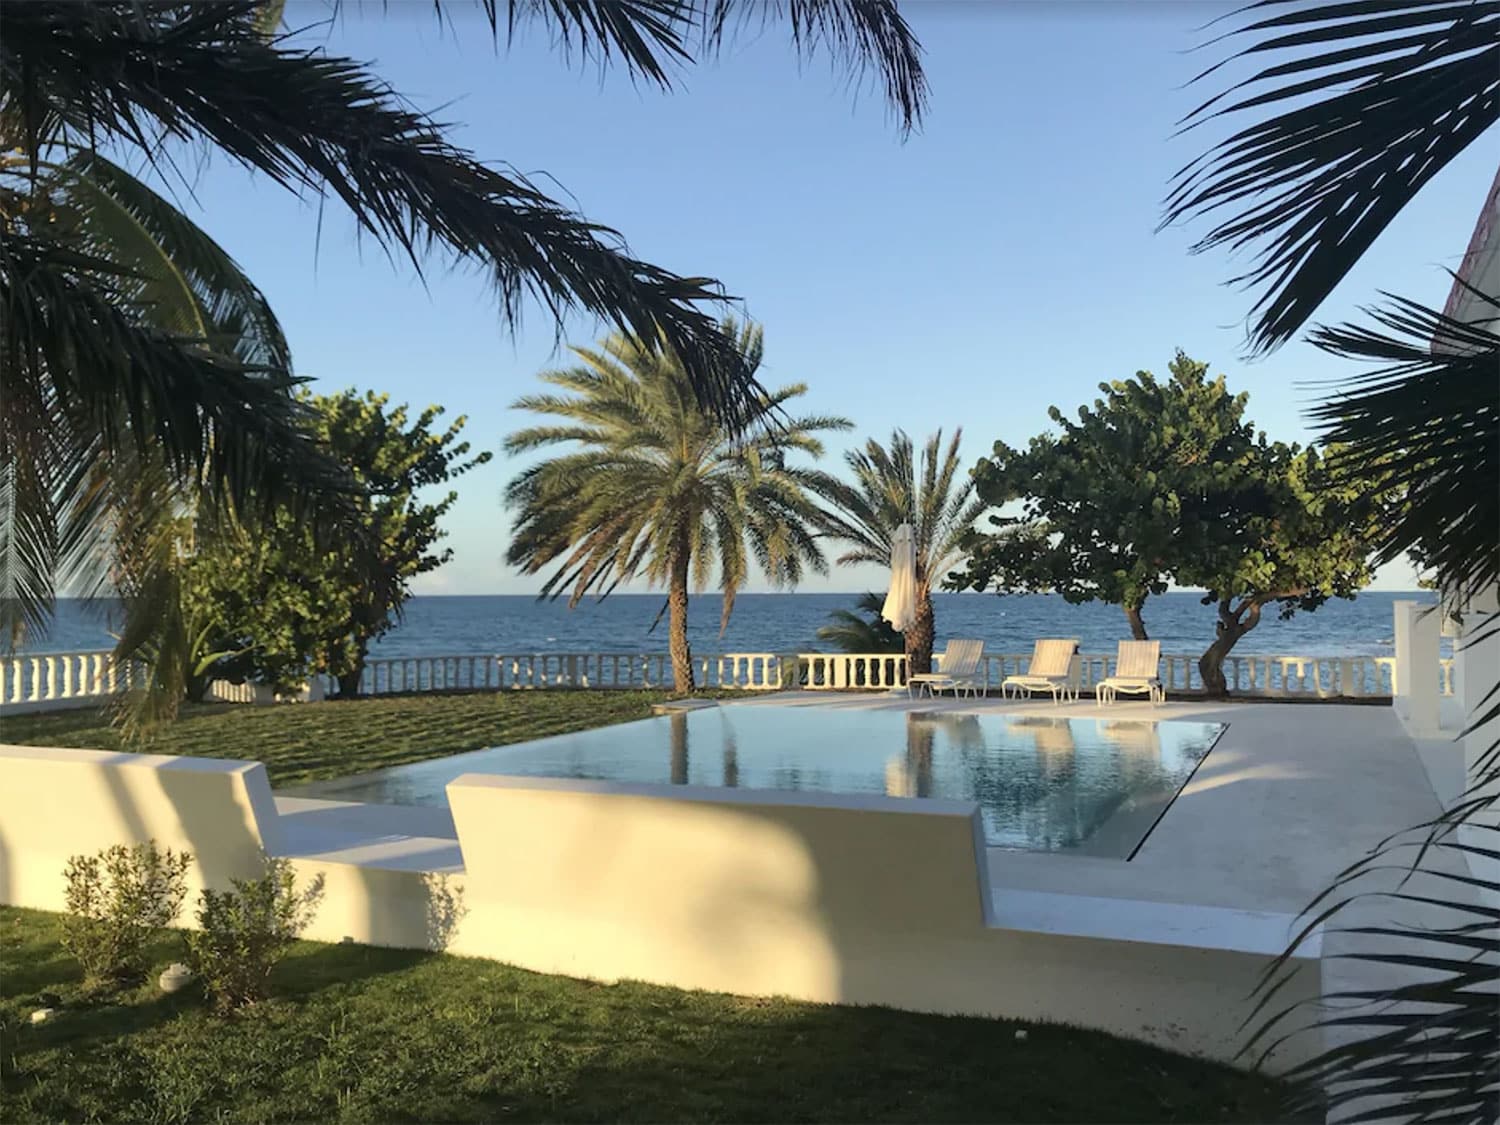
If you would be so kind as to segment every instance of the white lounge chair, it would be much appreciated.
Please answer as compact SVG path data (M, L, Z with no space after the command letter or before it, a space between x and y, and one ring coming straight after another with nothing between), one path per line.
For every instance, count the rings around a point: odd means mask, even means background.
M1026 673L1006 677L1001 684L1001 696L1009 698L1011 691L1019 699L1023 692L1028 696L1033 692L1049 691L1055 702L1077 696L1077 678L1074 666L1074 660L1079 644L1079 639L1038 639Z
M938 672L908 675L907 686L909 695L920 695L924 687L931 696L939 691L952 690L957 695L967 690L977 696L981 685L978 674L979 664L983 656L983 642L978 640L950 640L943 653L936 656Z
M1165 693L1157 674L1160 660L1160 641L1121 641L1118 646L1115 673L1095 684L1096 703L1114 702L1119 693L1136 694L1147 694L1153 704L1165 701Z

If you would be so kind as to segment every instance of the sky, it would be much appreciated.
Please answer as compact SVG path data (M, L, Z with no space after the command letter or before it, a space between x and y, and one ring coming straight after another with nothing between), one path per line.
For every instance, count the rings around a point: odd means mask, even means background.
M828 460L867 437L963 428L965 461L972 463L1000 439L1016 445L1047 428L1050 404L1071 412L1096 396L1098 384L1146 369L1161 374L1178 346L1250 394L1249 416L1274 439L1307 441L1303 410L1321 395L1316 382L1348 375L1351 368L1299 341L1249 362L1244 327L1253 296L1226 283L1243 265L1222 252L1188 253L1201 225L1155 233L1168 180L1209 138L1173 136L1176 121L1203 98L1184 84L1219 56L1203 26L1228 6L1202 3L916 1L901 6L922 43L933 97L922 129L904 140L876 90L854 89L820 57L799 64L783 28L743 36L717 59L683 73L671 94L560 56L539 30L497 49L476 10L451 2L441 24L427 0L390 0L389 4L345 5L331 24L326 3L289 4L286 17L299 42L364 61L414 105L453 125L452 137L484 160L509 164L625 236L636 255L683 274L716 276L765 329L764 383L807 382L806 412L844 414L856 428L831 440ZM417 408L435 402L468 419L465 436L498 456L455 483L461 497L446 521L453 562L416 582L419 594L530 593L540 584L503 564L511 518L500 501L504 484L524 463L498 452L505 435L527 420L508 405L536 387L536 372L568 362L551 319L536 307L510 332L483 277L433 260L424 281L358 233L339 204L298 197L219 158L174 194L261 286L284 324L299 374L315 378L314 390L377 389ZM1500 156L1493 145L1477 144L1447 169L1400 217L1320 310L1320 321L1351 319L1384 288L1440 307ZM838 567L803 590L862 590L880 584L871 572ZM584 317L564 325L564 339L586 345L603 330ZM1377 588L1411 589L1411 568L1396 564L1379 575Z

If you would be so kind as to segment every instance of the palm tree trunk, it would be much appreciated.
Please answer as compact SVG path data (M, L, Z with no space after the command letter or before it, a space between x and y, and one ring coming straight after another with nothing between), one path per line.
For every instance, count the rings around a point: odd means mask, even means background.
M672 784L683 785L687 784L689 775L689 753L687 723L687 713L679 710L672 713L669 718L670 764L670 780Z
M1129 624L1133 639L1139 641L1145 641L1150 639L1144 624L1140 606L1134 606L1126 604L1123 608Z
M935 614L929 591L924 589L919 591L914 620L904 634L906 655L908 660L908 674L923 674L932 670L932 654L935 636Z
M690 560L689 553L685 546L679 546L670 562L669 597L669 648L673 671L674 691L685 694L695 689L692 657L687 630L689 568Z

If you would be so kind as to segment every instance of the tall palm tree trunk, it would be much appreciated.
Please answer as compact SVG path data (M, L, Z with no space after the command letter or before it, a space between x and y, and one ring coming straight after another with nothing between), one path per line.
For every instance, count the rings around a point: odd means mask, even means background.
M929 590L921 589L918 595L914 620L904 634L909 674L923 674L932 671L932 655L935 636L935 613Z
M691 652L687 627L690 553L684 544L679 544L670 563L669 594L669 648L673 671L674 690L679 693L691 693L695 687Z

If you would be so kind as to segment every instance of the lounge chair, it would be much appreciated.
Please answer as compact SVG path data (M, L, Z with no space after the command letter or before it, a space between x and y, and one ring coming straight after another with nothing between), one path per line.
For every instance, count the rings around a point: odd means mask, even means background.
M1095 685L1096 702L1101 705L1106 702L1113 702L1119 693L1136 694L1147 694L1153 704L1165 701L1165 691L1157 674L1160 660L1160 641L1121 641L1118 646L1115 672Z
M1074 660L1079 644L1078 639L1038 639L1026 672L1006 677L1001 684L1001 697L1008 697L1013 690L1016 697L1034 692L1049 691L1055 702L1077 696L1077 679L1074 669Z
M907 676L908 695L920 695L924 687L931 696L939 691L952 690L957 695L967 690L977 695L980 688L979 665L983 655L983 642L978 640L950 640L943 653L936 657L938 671Z

